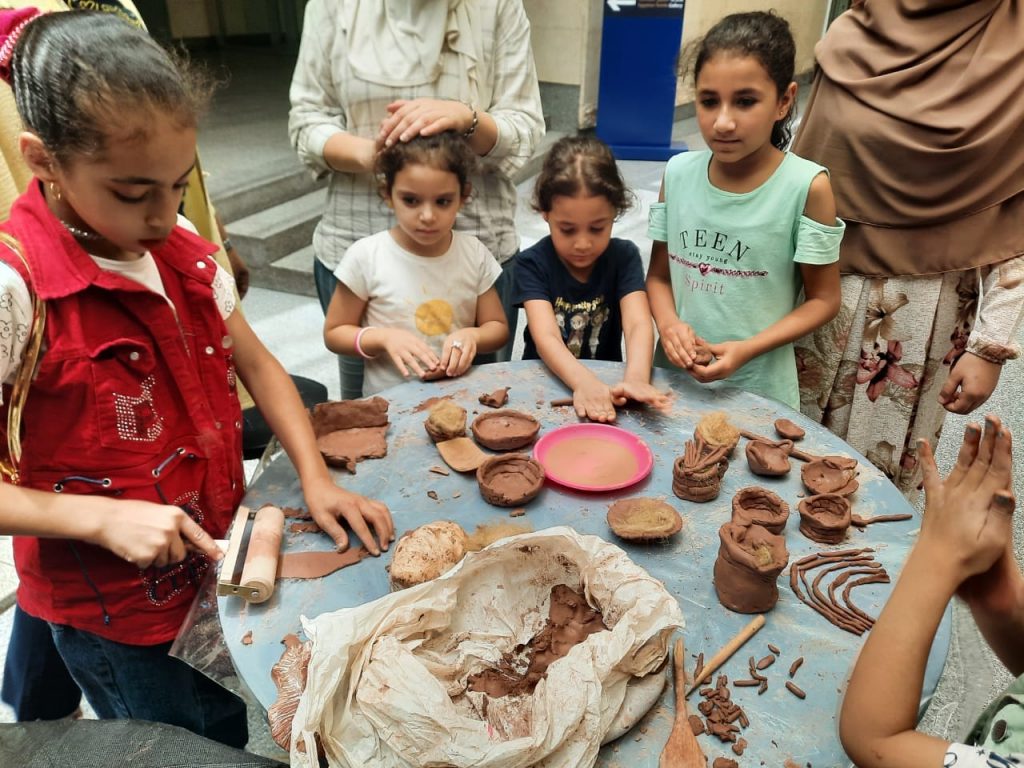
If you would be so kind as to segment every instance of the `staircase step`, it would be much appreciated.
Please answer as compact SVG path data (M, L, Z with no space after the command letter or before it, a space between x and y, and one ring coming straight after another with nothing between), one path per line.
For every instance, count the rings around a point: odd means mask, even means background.
M250 267L265 267L283 256L310 245L314 230L324 210L327 192L326 188L310 192L288 201L251 215L227 225L228 234Z
M264 288L313 297L317 296L313 274L314 247L310 244L266 266L251 270L251 283Z
M315 180L309 170L300 165L296 158L275 160L262 169L258 178L249 177L239 184L231 184L230 180L219 177L209 177L207 183L208 192L223 222L228 223L244 218L258 211L280 204L327 185L327 179Z

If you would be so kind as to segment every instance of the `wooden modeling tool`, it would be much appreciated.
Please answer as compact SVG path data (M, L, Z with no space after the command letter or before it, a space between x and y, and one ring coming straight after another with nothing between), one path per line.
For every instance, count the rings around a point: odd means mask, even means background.
M698 743L689 722L686 703L685 652L683 639L676 639L673 655L674 688L675 692L675 716L670 734L659 759L659 768L706 768L707 760Z
M217 583L217 595L236 595L251 603L262 603L269 599L274 591L284 527L284 515L280 508L268 505L254 511L242 506L236 514Z
M763 615L758 615L752 620L723 647L704 667L702 671L685 694L687 698L745 643L765 625L765 619Z

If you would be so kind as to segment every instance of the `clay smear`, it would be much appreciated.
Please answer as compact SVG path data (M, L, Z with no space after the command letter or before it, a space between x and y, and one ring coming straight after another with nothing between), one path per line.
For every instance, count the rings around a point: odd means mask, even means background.
M538 634L523 646L518 646L511 652L502 657L497 666L470 676L467 681L469 690L485 693L496 698L512 695L532 694L537 684L545 678L550 665L568 654L571 649L591 635L608 629L600 612L590 607L582 594L564 584L554 586L551 591L548 621Z
M282 641L286 648L278 662L272 666L271 676L278 691L278 698L270 707L267 712L269 728L274 741L283 749L290 749L292 722L301 696L306 686L308 666L311 654L311 643L301 643L295 635L289 633Z
M580 485L595 487L618 485L628 482L636 476L639 466L636 456L628 447L614 441L590 437L570 437L550 447L544 458L545 468L550 475Z
M796 440L802 439L805 435L805 430L790 420L781 417L774 422L774 427L778 435L783 439Z
M305 579L322 578L340 569L357 563L370 554L366 549L360 547L349 549L341 553L331 551L290 553L282 554L278 575L281 579Z

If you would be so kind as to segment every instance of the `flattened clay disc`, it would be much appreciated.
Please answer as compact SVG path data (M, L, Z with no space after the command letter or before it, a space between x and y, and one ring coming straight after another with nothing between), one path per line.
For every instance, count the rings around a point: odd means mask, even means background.
M618 500L608 509L607 520L610 528L619 537L627 540L640 541L663 539L676 533L682 528L682 519L678 512L669 504L659 499L645 497Z
M780 418L774 422L774 427L778 435L784 439L794 440L801 440L806 434L804 429L800 427L789 419Z
M536 461L525 454L513 453L489 457L477 468L477 478L481 493L485 501L496 506L511 507L523 505L535 498L543 486L545 475L543 467Z
M829 456L816 461L805 463L801 469L801 478L805 487L813 494L827 494L831 493L848 496L854 493L858 488L859 484L855 477L857 462L847 457L835 456Z
M436 446L443 460L453 469L458 472L466 472L475 471L487 457L473 441L466 437L459 437L453 439L437 443Z
M540 423L531 415L520 411L505 409L481 414L472 422L471 429L476 441L488 449L500 451L514 450L528 445L534 441L540 429Z
M317 439L317 446L329 466L344 467L354 474L355 463L368 458L381 458L387 454L386 432L387 426L362 427L343 429L321 435Z

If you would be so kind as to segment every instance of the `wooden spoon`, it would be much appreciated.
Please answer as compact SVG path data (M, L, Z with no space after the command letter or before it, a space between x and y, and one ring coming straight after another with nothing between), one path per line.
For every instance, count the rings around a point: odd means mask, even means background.
M675 701L676 708L674 723L667 742L660 757L659 768L706 768L707 761L689 724L686 701L686 685L684 665L685 661L685 651L682 639L677 639L674 647L673 658Z

